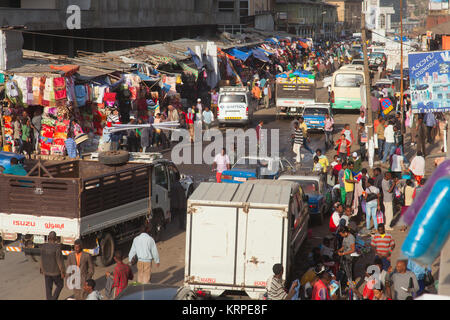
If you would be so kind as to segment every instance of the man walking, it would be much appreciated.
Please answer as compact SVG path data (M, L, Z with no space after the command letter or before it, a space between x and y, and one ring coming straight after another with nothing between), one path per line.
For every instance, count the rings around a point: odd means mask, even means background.
M221 180L222 172L230 169L230 161L229 157L226 153L226 149L224 147L221 152L221 154L217 154L214 159L213 166L213 170L216 170L216 182L220 184Z
M34 113L34 116L31 121L31 126L33 129L33 140L34 150L36 154L39 152L39 141L41 129L42 112L39 110Z
M324 126L325 136L325 148L328 149L329 147L334 145L333 138L334 120L330 117L328 113L326 113L325 116Z
M210 141L212 139L209 137L209 133L208 130L210 129L211 125L214 120L214 116L213 112L210 111L209 107L205 107L205 109L202 114L202 118L206 132L204 138L206 141Z
M133 257L137 256L137 268L138 272L137 281L142 284L150 283L151 275L152 262L155 261L157 268L160 264L160 261L158 252L155 241L149 234L150 230L149 224L141 226L140 235L134 238L131 249L129 253L129 261L133 261Z
M385 172L385 177L382 182L383 199L383 203L385 210L385 215L386 219L385 224L385 229L389 231L393 230L390 225L393 219L393 191L396 185L398 180L396 180L392 181L391 174L391 172Z
M133 280L133 274L131 269L129 265L123 263L123 257L121 251L116 251L114 257L116 263L116 267L114 269L113 273L114 281L112 287L114 291L113 297L117 297L127 286L129 280ZM107 278L111 276L111 272L106 272L106 276Z
M391 234L385 232L384 224L380 224L377 229L378 233L373 236L371 240L371 246L374 248L376 256L380 258L383 266L383 270L387 270L391 265L390 258L395 247L395 240Z
M46 300L57 300L61 291L64 287L65 267L60 244L56 242L56 233L53 231L51 231L48 236L48 243L43 244L40 249L41 259L40 269L40 273L44 275L45 280ZM53 294L53 284L56 284L56 289Z
M384 134L385 128L385 121L382 117L379 121L379 125L378 123L376 130L378 146L378 157L380 161L383 159L383 154L385 147L385 138Z
M405 300L415 298L413 297L419 290L419 285L417 279L415 275L412 271L407 270L407 260L398 260L396 267L396 272L388 275L389 280L392 294L393 294L392 299L395 300Z
M391 155L394 154L396 148L395 147L395 135L393 125L394 124L390 121L388 125L385 129L384 132L385 142L385 146L384 155L382 161L384 164L388 160Z
M80 276L80 285L82 285L87 281L85 280L91 279L94 274L94 267L91 256L90 254L83 251L81 240L77 239L74 244L74 252L70 253L68 257L67 262L68 266L76 266ZM78 300L83 300L87 297L83 289L84 288L76 288L76 286L73 290L75 299ZM67 276L71 276L68 273Z
M296 164L302 163L301 162L301 148L303 144L304 139L303 138L303 131L299 128L299 124L295 122L294 127L294 132L292 136L293 140L293 151L296 155L295 160Z
M340 186L341 202L341 203L345 205L346 201L345 181L344 180L345 170L346 170L348 165L346 161L345 160L342 164L342 167L338 174L338 178Z
M352 208L354 191L356 181L353 178L353 173L354 166L352 162L349 162L348 165L347 170L346 168L344 172L344 176L345 194L346 192L345 201L345 205Z
M298 119L299 127L303 132L303 147L307 150L312 154L314 154L314 153L311 149L308 144L309 138L307 128L306 122L305 124L304 119L301 115Z
M426 113L424 119L427 129L427 139L430 144L434 143L434 138L433 129L436 128L437 122L436 124L436 119L434 113L429 112L431 113Z
M424 123L422 117L419 117L417 122L416 135L417 148L417 152L421 152L425 157L426 155L426 131Z

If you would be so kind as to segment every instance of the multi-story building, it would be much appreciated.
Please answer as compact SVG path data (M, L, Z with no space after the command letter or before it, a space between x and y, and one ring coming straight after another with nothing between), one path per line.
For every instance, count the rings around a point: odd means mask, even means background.
M361 24L362 0L327 0L327 2L336 6L337 7L338 23L339 30L340 34L343 31L347 33L352 33L361 31Z
M269 16L273 21L272 15L274 11L275 4L275 0L212 0L217 1L216 12L217 18L217 22L219 29L225 31L233 33L238 32L242 32L242 29L249 25L254 25L255 17L264 14Z
M151 41L155 40L168 41L184 37L214 34L216 30L216 10L217 0L95 0L0 0L0 27L11 26L26 26L26 32L36 32L40 33L23 33L24 39L24 48L39 51L62 54L74 55L75 49L93 52L97 52L117 50L148 44L137 40ZM116 39L121 41L96 40L98 39ZM74 4L78 7L69 7Z
M324 39L328 40L337 38L337 30L336 26L337 20L337 15L336 6L319 0L276 0L277 24L277 29L285 31L304 37L309 37L316 40L320 39Z
M405 19L406 17L408 5L408 0L403 0L402 3L402 10L400 10L400 1L398 0L379 0L380 6L383 7L392 7L394 8L394 12L391 17L391 22L396 22L394 23L400 22L400 18L401 14Z
M382 0L364 0L362 9L366 16L366 19L369 20L372 25L367 26L372 32L372 40L378 42L386 42L386 35L395 33L394 25L393 25L391 17L395 14L395 10L393 6L382 6Z

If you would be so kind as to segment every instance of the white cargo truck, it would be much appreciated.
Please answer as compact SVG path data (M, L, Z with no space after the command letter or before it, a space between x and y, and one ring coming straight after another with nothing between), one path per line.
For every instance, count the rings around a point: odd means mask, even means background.
M221 87L219 93L217 118L219 125L234 124L250 125L253 119L253 115L256 103L252 98L247 87L241 86L228 86L226 87Z
M238 184L212 183L201 183L188 200L185 269L185 285L196 291L200 291L216 296L229 293L244 292L252 299L261 299L266 290L267 280L273 273L272 268L274 264L281 263L285 269L283 280L289 275L296 254L307 235L309 216L305 196L301 187L296 182L272 180L256 180Z

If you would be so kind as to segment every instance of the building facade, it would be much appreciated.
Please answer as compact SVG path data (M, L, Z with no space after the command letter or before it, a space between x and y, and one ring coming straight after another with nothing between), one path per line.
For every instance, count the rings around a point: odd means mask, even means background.
M379 42L386 43L386 36L390 35L395 33L394 23L392 21L392 17L395 12L394 6L383 6L381 0L364 0L362 9L366 16L366 18L369 22L368 29L372 30L372 41Z
M276 22L277 30L281 30L289 32L305 38L312 38L316 40L322 39L325 40L329 40L336 39L338 35L336 25L338 20L336 6L322 1L306 0L276 0Z
M337 7L338 23L339 33L341 34L343 30L347 34L355 33L356 32L360 32L361 28L361 24L362 0L328 0L327 2L336 6Z
M137 40L154 41L170 41L178 38L214 34L216 30L216 11L217 0L186 0L182 1L174 0L115 0L0 0L0 27L11 26L25 26L27 31L31 31L48 34L48 36L27 33L23 33L24 39L24 48L34 50L52 53L73 55L75 49L93 52L112 51L148 44ZM86 38L114 39L127 41L90 40ZM55 35L74 37L72 38L55 37ZM70 5L76 5L75 9Z

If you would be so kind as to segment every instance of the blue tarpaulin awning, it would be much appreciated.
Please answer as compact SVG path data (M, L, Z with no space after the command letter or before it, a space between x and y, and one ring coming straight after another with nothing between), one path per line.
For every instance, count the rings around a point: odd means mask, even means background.
M267 55L269 56L274 54L270 52L261 48L262 47L256 47L255 49L262 52Z
M200 58L194 51L189 48L187 48L190 55L191 55L192 59L196 65L199 70L203 68L204 64L202 62Z
M277 42L274 38L269 38L264 40L267 42L269 42L273 44L278 44L278 40Z
M251 52L247 53L243 51L239 50L235 48L232 48L227 51L228 54L236 58L244 61L248 59L251 54Z
M269 62L270 60L265 53L261 51L256 49L252 49L252 55L256 58L264 62Z
M135 71L134 74L138 75L142 81L159 81L160 79L160 77L158 76L148 76L145 74L138 71Z

